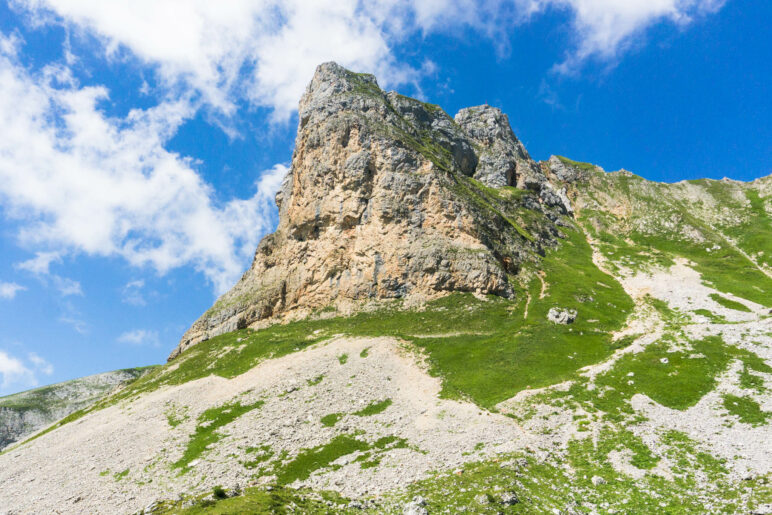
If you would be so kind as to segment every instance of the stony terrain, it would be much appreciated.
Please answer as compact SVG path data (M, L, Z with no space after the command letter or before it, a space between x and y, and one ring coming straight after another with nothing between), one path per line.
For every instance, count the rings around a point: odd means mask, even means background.
M52 385L0 398L0 450L38 430L43 428L76 411L91 405L117 387L137 377L146 370L140 369L126 369L86 377Z
M280 226L258 246L254 262L241 281L193 325L166 363L0 455L0 482L0 513L447 513L772 513L772 220L772 176L749 183L704 180L665 184L555 156L539 164L531 160L501 112L487 106L465 109L452 118L437 107L380 90L374 79L325 63L318 70L301 103L298 137L291 170L278 196Z

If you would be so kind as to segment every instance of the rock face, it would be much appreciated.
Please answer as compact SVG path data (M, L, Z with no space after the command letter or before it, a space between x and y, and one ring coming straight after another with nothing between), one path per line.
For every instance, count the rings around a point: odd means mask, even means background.
M568 199L553 188L539 165L531 159L510 128L507 117L498 109L482 106L461 110L454 120L438 107L393 93L383 93L372 75L353 73L331 62L319 66L300 103L298 130L291 168L275 198L280 212L277 231L261 240L250 268L232 290L226 293L186 332L170 359L200 341L271 318L304 314L326 306L354 306L363 301L412 297L430 298L456 290L512 297L513 291L507 274L516 274L524 260L534 260L560 234L555 225L561 215L570 212ZM517 197L523 204L548 216L532 217L530 234L504 212L511 207L500 196L484 192L485 187L515 186L528 192Z
M120 385L141 375L144 369L125 369L86 377L31 390L0 398L0 449L22 439L26 436L80 409L89 406Z

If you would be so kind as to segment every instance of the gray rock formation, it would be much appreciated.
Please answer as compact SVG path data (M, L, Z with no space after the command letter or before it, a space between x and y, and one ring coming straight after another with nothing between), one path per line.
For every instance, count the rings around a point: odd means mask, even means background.
M541 167L531 159L510 128L506 115L488 105L463 110L453 119L438 107L394 93L383 93L372 75L353 73L331 62L319 66L300 103L298 130L291 168L276 197L280 217L277 230L260 242L252 265L239 282L186 332L170 360L190 346L217 335L277 317L301 316L328 305L352 309L364 301L412 297L432 298L455 290L510 297L514 294L507 275L516 274L524 261L533 261L557 241L559 217L570 212L565 196L551 186ZM492 193L479 183L489 187L512 186L524 189L523 194ZM521 216L523 209L537 210L549 216Z
M121 385L138 377L148 369L125 369L86 377L35 389L0 398L0 449L22 439L28 435L51 424L76 411L91 405Z
M539 166L531 159L522 143L518 140L511 129L507 115L499 109L486 105L462 109L455 117L455 121L479 148L479 161L474 173L474 178L491 187L516 186L522 189L526 188L538 190L546 180Z
M576 319L577 315L577 311L573 309L552 307L549 311L547 315L547 319L552 322L558 324L563 324L565 325L573 323Z

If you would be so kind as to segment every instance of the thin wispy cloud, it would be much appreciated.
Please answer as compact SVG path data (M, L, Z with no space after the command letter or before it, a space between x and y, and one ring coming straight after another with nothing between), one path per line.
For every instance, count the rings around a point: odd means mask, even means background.
M116 340L121 343L138 346L147 346L160 347L160 341L158 333L155 331L140 329L123 332Z
M143 294L143 289L145 285L145 281L140 279L130 281L121 289L121 298L124 303L136 306L145 306L147 303Z
M19 357L14 356L5 351L0 350L0 395L9 391L35 387L39 385L38 375L52 375L54 371L54 367L46 360L34 353L29 354L26 361Z
M0 282L0 299L14 299L18 292L26 290L25 287L13 282Z

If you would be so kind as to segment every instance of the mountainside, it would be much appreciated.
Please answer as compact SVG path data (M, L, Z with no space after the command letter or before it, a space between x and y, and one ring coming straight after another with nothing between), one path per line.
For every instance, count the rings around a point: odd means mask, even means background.
M291 169L277 196L280 219L276 232L260 242L252 265L239 282L189 329L166 363L0 455L0 484L34 486L2 489L0 506L12 513L405 513L772 513L772 176L749 182L703 180L664 184L555 156L544 162L533 162L499 110L486 106L463 109L453 119L438 107L380 90L374 78L329 63L320 66L300 103L298 134Z
M0 449L20 440L38 430L43 428L72 413L93 404L102 397L108 394L117 387L140 376L148 369L124 369L90 376L39 388L0 398Z

